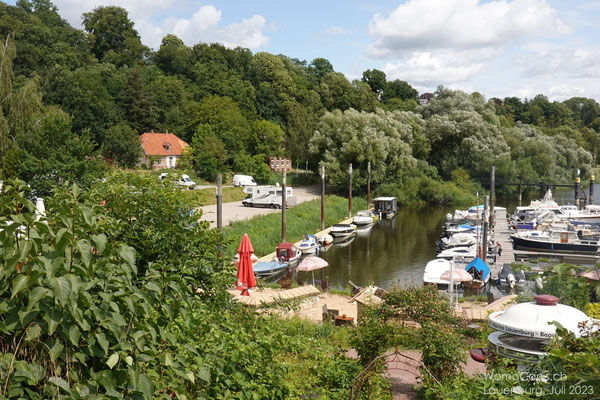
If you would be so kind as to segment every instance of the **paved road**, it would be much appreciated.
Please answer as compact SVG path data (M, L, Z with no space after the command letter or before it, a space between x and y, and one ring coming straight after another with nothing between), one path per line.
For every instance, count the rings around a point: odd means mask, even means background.
M223 204L223 226L227 226L232 221L246 220L254 217L258 215L263 215L271 213L279 213L282 211L276 209L248 207L243 206L241 201L226 203ZM297 203L300 203L320 198L320 188L319 184L314 186L300 187L294 187L293 192L297 199ZM203 214L200 220L211 221L210 227L212 228L216 227L216 205L210 205L201 207Z

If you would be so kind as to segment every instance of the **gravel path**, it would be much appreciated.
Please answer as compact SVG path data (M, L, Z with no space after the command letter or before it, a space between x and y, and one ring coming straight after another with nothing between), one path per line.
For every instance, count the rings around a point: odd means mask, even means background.
M274 213L279 213L282 211L276 209L266 208L244 207L241 201L235 202L223 203L223 226L227 226L234 221L245 220L250 219L256 216ZM293 193L297 198L297 204L320 198L320 185L313 186L299 187L293 187ZM211 221L210 228L216 228L216 204L199 208L204 212L200 220Z

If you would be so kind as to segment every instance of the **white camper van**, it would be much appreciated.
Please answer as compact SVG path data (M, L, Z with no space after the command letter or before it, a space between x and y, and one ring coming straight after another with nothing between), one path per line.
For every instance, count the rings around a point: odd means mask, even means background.
M245 175L234 175L232 184L234 187L249 186L257 186L257 184L253 178L253 177Z
M191 179L187 174L183 174L176 180L176 184L183 188L194 189L195 185L197 184L193 181ZM160 180L164 180L171 174L167 173L161 173L159 177Z
M242 205L249 207L261 207L282 208L282 188L279 186L274 186L270 185L268 186L261 186L245 187L243 191L249 195L242 201ZM297 198L293 195L293 191L291 187L286 187L286 208L295 206L297 202Z

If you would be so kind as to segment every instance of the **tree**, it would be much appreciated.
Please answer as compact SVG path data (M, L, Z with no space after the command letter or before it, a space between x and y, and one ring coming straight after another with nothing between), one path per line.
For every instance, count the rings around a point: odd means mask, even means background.
M207 180L214 181L217 174L223 172L227 169L228 153L226 146L217 136L213 128L209 125L201 125L198 129L192 140L192 148L194 152L194 161L195 169L201 177Z
M141 44L139 33L134 28L133 22L129 20L128 13L124 8L115 6L103 6L95 8L92 12L84 13L82 17L84 27L87 32L92 53L101 61L107 56L118 65L124 64L129 65L143 61L145 54L149 49Z
M397 98L403 100L416 100L418 96L418 91L409 84L407 82L396 79L396 80L386 83L386 89L383 93L382 100L386 102L394 98Z
M251 130L251 138L249 147L249 151L253 154L265 154L269 156L284 156L284 133L279 125L269 121L263 120L258 120L253 123Z
M324 76L317 90L321 98L321 102L326 109L330 111L337 109L344 111L352 107L355 103L355 91L352 85L342 73L332 72Z
M193 54L191 49L187 47L181 39L172 34L167 34L162 40L160 48L153 57L154 61L159 68L168 75L173 75L177 74L184 75L188 74L193 62Z
M367 83L371 88L373 92L378 94L378 96L382 96L386 89L387 85L386 74L382 71L375 69L371 70L367 70L363 72L362 81Z
M328 74L334 71L332 64L328 60L324 58L316 58L308 65L308 72L313 78L317 84L321 82L322 78Z
M94 150L94 144L86 133L75 135L71 128L71 119L62 111L55 109L51 109L29 134L21 134L17 140L19 165L18 170L18 177L29 184L37 196L45 196L51 193L53 186L69 182L75 182L83 186L88 186L104 172L105 165Z
M105 156L110 159L123 168L132 168L138 164L142 154L142 150L139 138L139 134L124 122L122 122L110 128L104 143L103 150Z
M140 70L136 67L133 67L129 75L126 87L124 91L121 106L129 124L138 134L149 131L155 127L156 123L156 108L154 104L154 100L152 95L147 88Z

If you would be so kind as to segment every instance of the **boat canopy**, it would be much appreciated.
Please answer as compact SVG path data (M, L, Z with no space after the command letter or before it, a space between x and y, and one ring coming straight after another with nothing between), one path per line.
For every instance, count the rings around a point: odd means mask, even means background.
M485 280L489 274L490 273L490 269L488 265L478 256L465 267L465 268L470 274L472 270L472 269L476 270L478 275L482 278L479 279Z

